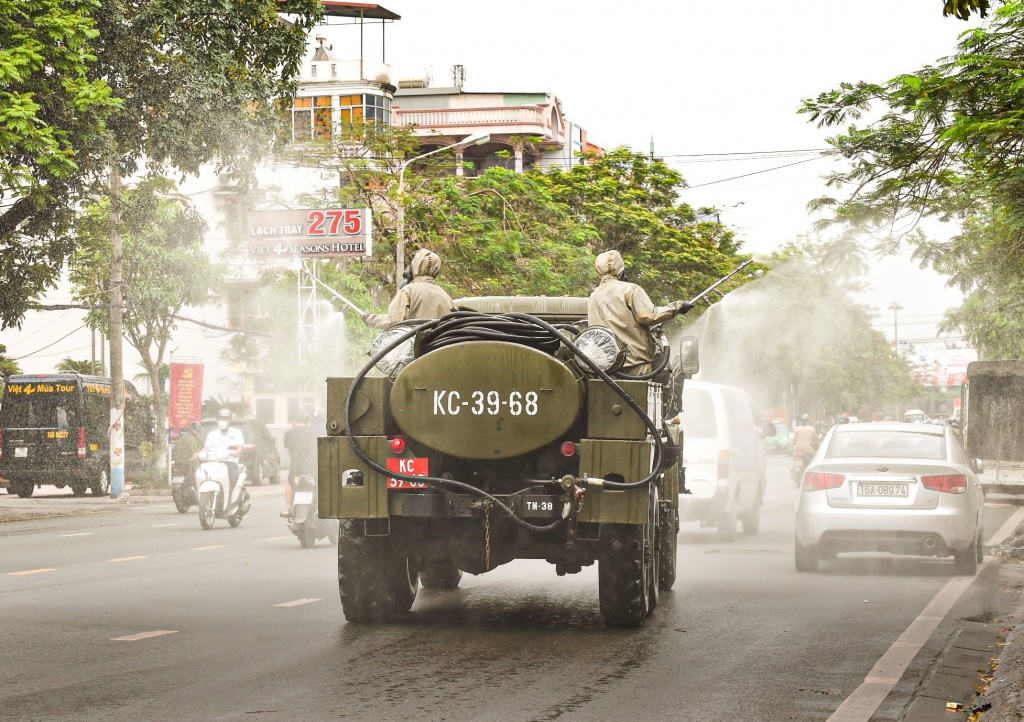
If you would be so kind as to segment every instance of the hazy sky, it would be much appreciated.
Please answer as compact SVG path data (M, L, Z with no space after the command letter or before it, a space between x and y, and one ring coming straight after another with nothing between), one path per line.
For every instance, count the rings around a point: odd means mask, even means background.
M941 16L941 0L898 0L886 3L851 3L844 0L790 0L781 4L747 0L693 2L520 0L501 3L476 0L390 0L383 5L403 17L386 28L386 58L398 76L430 70L436 86L451 85L450 69L456 62L466 67L467 91L553 91L561 100L567 117L587 129L591 141L608 148L623 144L647 152L653 135L656 155L683 173L690 186L681 196L689 204L722 208L721 219L743 238L750 253L768 252L810 228L804 204L825 191L820 179L833 161L818 159L771 171L809 156L779 157L748 161L715 159L709 155L824 148L826 135L795 113L802 99L833 88L841 81L881 81L952 54L958 34L976 25ZM886 308L892 300L901 303L900 338L931 338L943 309L958 302L958 294L943 288L943 280L904 261L880 262L873 267L868 302L883 309L877 326L892 336L892 315ZM13 358L44 349L19 362L27 372L49 371L62 357L89 358L89 336L85 330L57 340L80 324L74 311L30 314L22 331L6 330L0 336ZM357 58L359 37L350 27L326 29L338 58ZM366 32L366 56L378 60L380 31L378 26ZM133 357L124 364L129 377L138 371ZM66 295L54 294L52 301L68 300Z

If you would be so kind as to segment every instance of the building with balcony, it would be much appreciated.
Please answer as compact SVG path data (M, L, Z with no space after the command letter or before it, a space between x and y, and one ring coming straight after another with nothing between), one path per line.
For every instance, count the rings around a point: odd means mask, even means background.
M423 150L453 144L472 134L489 133L490 143L456 151L456 173L462 174L465 162L471 164L475 174L499 164L520 173L532 167L556 166L566 170L578 162L580 152L600 152L600 148L588 141L586 131L564 115L561 102L556 96L545 92L468 92L463 89L464 70L458 65L453 70L454 87L429 87L429 79L399 80L392 108L392 125L410 127L423 139ZM508 158L498 154L500 150L509 151Z

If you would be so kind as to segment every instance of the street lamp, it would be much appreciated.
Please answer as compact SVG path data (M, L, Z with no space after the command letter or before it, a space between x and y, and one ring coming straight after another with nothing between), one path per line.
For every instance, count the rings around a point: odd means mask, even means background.
M402 162L399 173L397 219L396 273L396 284L400 283L405 270L404 233L405 212L404 199L404 173L408 166L415 161L442 151L449 150L487 143L490 139L490 134L485 132L470 134L464 139L454 144L435 149L426 153L412 157Z
M893 311L894 319L894 344L897 355L899 353L898 336L898 312L904 308L897 302L891 302L888 308Z

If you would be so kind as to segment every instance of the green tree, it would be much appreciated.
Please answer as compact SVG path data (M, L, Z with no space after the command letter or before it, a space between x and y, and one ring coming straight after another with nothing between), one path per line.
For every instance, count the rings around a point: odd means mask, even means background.
M6 354L7 350L5 345L0 344L0 399L5 389L7 381L11 375L21 374L22 370L15 360L8 358Z
M79 373L85 375L102 375L103 371L101 362L89 360L74 360L68 356L56 364L55 368L58 371Z
M96 59L91 43L99 36L93 15L100 5L99 0L0 0L0 231L0 328L19 326L32 300L57 283L64 261L74 245L70 230L76 204L81 198L85 173L99 161L98 140L111 114L119 105L105 79L88 72Z
M1024 356L1024 336L1013 331L1024 328L1024 308L1017 301L1024 290L1024 256L1020 251L1020 233L1024 226L1024 207L1020 199L1024 184L1020 138L1024 132L1024 104L1020 92L1024 54L1024 2L1007 2L997 10L989 26L963 34L955 55L935 65L895 77L886 83L846 83L803 104L801 111L823 126L851 125L829 142L849 166L830 175L827 182L843 195L818 199L810 207L830 213L824 224L842 229L841 237L852 254L866 236L877 251L886 252L908 242L920 262L948 275L951 283L967 295L964 305L948 314L943 328L959 328L984 356ZM918 225L922 219L957 223L957 228L945 242L924 237ZM873 119L862 127L853 123L870 113Z
M951 15L962 20L968 20L975 12L982 18L987 16L990 5L989 0L943 0L944 4L943 9L943 15L947 17Z
M629 278L644 287L656 303L690 298L733 269L744 257L738 253L741 244L727 228L719 223L702 221L702 211L679 201L679 192L686 186L682 175L661 162L624 147L619 147L564 171L556 169L549 174L556 201L566 204L577 219L595 232L590 247L595 252L618 249L626 261Z
M307 34L324 12L319 0L70 0L0 0L0 139L0 185L14 201L0 216L0 326L19 325L32 300L55 284L64 263L75 248L68 232L78 206L100 192L98 185L112 166L125 177L135 172L144 156L150 168L172 167L185 173L196 173L203 164L216 159L219 170L246 179L266 150L277 116L277 101L293 94L298 67L305 52Z
M217 271L204 251L205 222L187 198L177 193L172 182L159 178L151 178L123 194L121 223L124 236L124 330L127 340L138 352L154 393L154 410L157 422L158 450L165 441L166 399L163 382L167 347L173 336L177 316L184 307L203 305L217 281ZM81 300L97 297L109 290L109 278L105 271L110 266L110 201L103 199L84 210L80 225L79 248L71 262L70 275L76 297ZM109 316L104 308L87 312L86 323L93 328L109 333Z

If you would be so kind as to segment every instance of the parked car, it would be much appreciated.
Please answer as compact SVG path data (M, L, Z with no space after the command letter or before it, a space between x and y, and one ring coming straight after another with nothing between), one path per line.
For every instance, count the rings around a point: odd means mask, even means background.
M771 422L775 428L776 434L764 437L765 450L769 451L787 453L791 451L793 447L793 437L787 426L782 419L773 419Z
M820 561L845 552L883 552L916 556L953 557L955 573L974 574L983 557L982 534L984 495L976 473L983 471L981 461L970 460L951 426L895 423L866 423L854 425L836 425L829 431L803 475L796 508L795 564L798 571L815 571Z
M680 521L700 520L703 525L716 527L718 538L724 541L734 539L737 519L745 535L758 533L765 486L765 431L773 435L778 430L770 422L763 427L758 423L759 416L749 395L742 389L689 379L684 386L680 419L684 439L683 452L687 493L680 494Z
M94 496L107 496L110 491L110 449L109 438L111 387L111 378L60 372L51 374L12 375L8 380L0 411L0 484L6 483L8 492L24 498L30 497L37 486L51 484L59 488L69 486L75 496L82 496L90 489ZM125 409L124 440L125 473L128 480L148 465L147 455L154 445L153 415L132 384L126 381L123 386Z
M272 484L280 483L281 458L274 438L264 423L255 417L235 417L231 424L241 430L246 446L240 456L240 460L245 466L249 483L255 486L260 486L265 478ZM217 428L217 418L206 418L201 421L203 428L201 435L204 441L209 432Z

